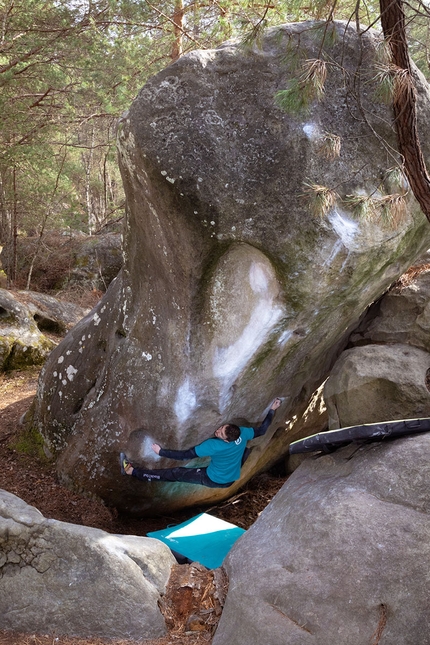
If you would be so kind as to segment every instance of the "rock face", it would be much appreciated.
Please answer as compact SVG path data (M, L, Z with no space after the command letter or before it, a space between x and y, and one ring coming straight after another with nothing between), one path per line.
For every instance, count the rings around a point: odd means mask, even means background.
M347 350L341 356L335 365L325 387L325 395L326 405L329 412L329 425L331 429L387 420L424 417L430 417L430 392L427 385L427 375L430 369L430 353L404 344L392 345L370 345Z
M230 580L226 604L212 645L259 643L301 645L316 643L320 645L366 645L379 642L389 645L428 645L430 641L430 612L426 594L430 571L430 496L428 484L430 473L430 433L389 442L368 445L359 449L347 447L329 456L308 459L298 468L257 521L234 546L225 563Z
M335 428L387 420L430 416L430 271L422 272L408 287L393 289L371 308L359 327L351 336L351 348L342 353L335 365L324 388L324 396L329 416L329 428Z
M416 347L430 353L430 270L424 270L408 285L404 287L395 287L382 297L380 301L371 307L360 325L351 336L351 346L362 346L370 344L403 344Z
M40 332L47 332L49 331L60 334L64 334L85 316L89 313L90 308L85 308L70 302L60 300L50 295L29 291L18 291L14 295L23 305L27 307Z
M74 260L68 283L70 285L78 284L87 288L98 289L105 291L109 285L119 272L123 264L122 243L122 235L113 231L102 235L87 236L81 240L79 245L75 243L74 254Z
M150 449L153 440L168 448L187 448L207 438L222 421L240 417L256 423L276 394L287 397L274 424L243 467L242 482L287 452L288 432L274 432L280 418L289 420L307 405L310 396L326 377L347 336L369 304L381 295L429 244L430 228L410 195L406 197L406 214L396 224L380 216L357 219L346 196L364 197L377 194L385 201L400 190L386 176L386 153L368 125L392 146L396 146L388 107L374 102L377 35L367 32L359 38L352 27L337 23L329 27L333 37L325 39L326 56L347 68L347 76L335 65L330 66L324 101L311 104L308 115L292 116L276 105L275 93L287 86L296 66L286 60L286 52L316 59L325 25L302 23L269 30L259 48L245 49L231 42L214 51L196 51L184 56L147 83L119 125L119 151L128 207L125 235L125 265L94 312L73 329L45 365L33 420L43 435L47 448L56 458L62 480L91 491L126 511L140 513L164 510L224 498L236 489L210 490L189 485L143 484L118 475L118 451L124 448L132 460L147 467L172 464L156 458ZM318 186L335 187L340 196L321 218L304 195L306 182L312 184L313 205L322 201ZM359 74L363 75L361 102L367 116L366 124L345 80ZM421 122L429 122L430 103L426 87L419 77ZM328 161L324 154L332 134L341 138L341 156Z
M157 604L165 590L171 569L175 561L168 547L156 540L132 536L115 536L100 530L45 519L38 510L6 491L0 491L0 629L12 630L30 633L51 633L90 637L143 639L161 637L166 631L164 621Z

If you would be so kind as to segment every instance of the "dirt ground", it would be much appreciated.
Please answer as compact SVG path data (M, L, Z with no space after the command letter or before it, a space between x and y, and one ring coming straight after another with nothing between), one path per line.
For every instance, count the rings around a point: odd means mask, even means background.
M203 511L247 529L254 521L286 480L285 475L276 471L256 477L237 495L215 507L188 510L181 513L151 518L135 519L120 516L114 509L108 509L102 504L73 493L59 484L53 467L39 455L32 442L28 441L19 422L22 416L30 406L37 388L38 370L32 370L0 375L0 455L2 466L0 470L0 487L20 497L29 504L37 507L45 517L102 529L111 533L130 534L145 536L147 532L164 528L168 525L182 522ZM215 573L195 564L174 567L162 608L169 632L166 638L144 641L145 645L206 645L210 643L220 615L228 583L220 569ZM22 634L0 631L0 645L132 645L136 641L71 638L53 634L45 635Z

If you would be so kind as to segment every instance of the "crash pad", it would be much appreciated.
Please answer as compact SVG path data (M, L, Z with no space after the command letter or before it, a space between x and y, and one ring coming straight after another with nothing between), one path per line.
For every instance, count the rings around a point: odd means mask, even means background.
M200 563L210 569L219 567L237 539L246 531L242 528L206 513L202 513L181 524L169 527L165 529L147 533L148 537L156 538L163 542L176 554L180 554L191 561Z
M411 434L430 431L430 418L419 418L414 419L387 421L376 423L359 425L337 429L312 435L303 439L292 442L289 447L289 453L293 454L317 451L330 452L351 442L378 441L395 438Z

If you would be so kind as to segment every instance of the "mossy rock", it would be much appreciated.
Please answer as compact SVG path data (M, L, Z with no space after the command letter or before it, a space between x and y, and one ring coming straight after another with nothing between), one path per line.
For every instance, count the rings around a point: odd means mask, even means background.
M26 343L20 339L14 336L0 337L0 369L4 371L10 371L16 369L24 369L29 368L35 365L42 365L45 361L49 354L55 346L53 342L41 335L35 341Z

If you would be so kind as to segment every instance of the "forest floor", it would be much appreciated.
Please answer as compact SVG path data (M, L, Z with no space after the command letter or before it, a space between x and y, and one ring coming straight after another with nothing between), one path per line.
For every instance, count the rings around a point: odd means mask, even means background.
M247 484L240 493L219 505L209 508L196 508L167 516L137 519L121 516L115 511L96 501L88 499L65 488L58 481L54 467L43 458L33 442L29 440L19 422L22 416L29 408L36 391L39 370L34 369L25 371L0 375L0 457L2 465L0 472L0 487L16 495L29 504L35 506L45 517L102 529L110 533L139 535L144 536L149 532L182 522L203 511L248 529L286 480L286 476L275 471L257 476ZM206 645L211 642L213 632L217 625L213 623L206 628L200 624L190 627L185 620L192 614L198 613L200 607L191 605L201 601L195 593L194 597L186 612L183 607L177 607L173 601L169 604L166 620L169 631L168 636L154 640L144 640L145 645ZM58 635L22 634L0 631L0 645L133 645L135 641L72 638ZM175 597L175 582L191 565L178 565L169 585L171 599ZM210 584L212 574L202 568L202 588Z

